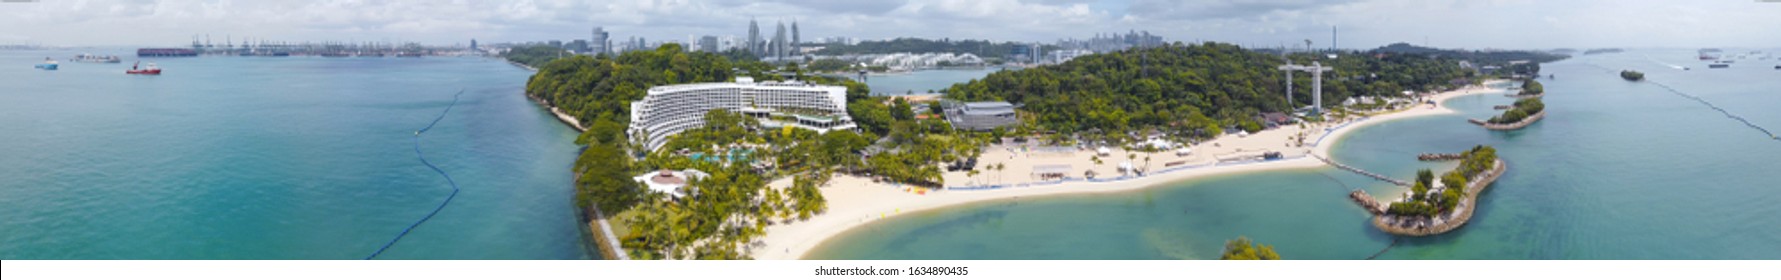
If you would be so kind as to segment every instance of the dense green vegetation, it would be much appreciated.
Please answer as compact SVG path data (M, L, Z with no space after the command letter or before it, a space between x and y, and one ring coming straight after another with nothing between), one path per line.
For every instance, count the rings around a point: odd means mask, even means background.
M948 98L967 101L1002 100L1024 105L1023 110L1032 114L1039 128L1069 134L1099 131L1101 135L1114 136L1151 129L1187 135L1210 136L1252 120L1261 112L1286 112L1309 103L1310 75L1295 75L1295 104L1286 104L1284 74L1275 67L1284 63L1279 55L1247 50L1235 45L1215 43L1184 45L1179 43L1156 48L1138 49L1080 57L1063 64L993 73L982 79L956 85L945 91ZM1332 59L1310 54L1293 55L1293 61L1302 64L1317 60L1338 70L1325 75L1323 100L1339 100L1359 95L1398 96L1404 90L1431 91L1455 87L1454 82L1470 74L1451 61L1416 55L1374 56L1350 55Z
M536 68L550 61L571 55L564 49L542 44L516 46L500 55L507 60Z
M1543 94L1543 85L1537 81L1530 79L1526 79L1523 84L1520 91L1517 93L1520 95L1536 95Z
M872 173L894 182L923 186L937 187L943 184L942 174L938 164L958 161L979 156L983 145L995 139L996 133L979 133L952 129L949 123L939 118L918 119L910 104L902 99L890 99L883 97L874 97L853 102L849 106L849 110L866 135L883 135L885 140L878 145L878 151L871 154L866 163Z
M635 210L636 215L625 221L632 230L621 239L625 247L638 259L747 259L746 244L764 233L765 227L773 223L808 218L825 210L826 202L817 189L837 167L856 167L860 165L857 152L869 143L852 132L839 131L817 136L812 131L797 129L773 130L763 129L755 119L722 110L713 110L705 116L706 126L677 134L662 149L650 154L639 165L648 170L700 170L711 174L707 178L691 180L683 189L686 198L670 200L657 193L646 194ZM779 176L794 177L792 187L781 189L767 188L766 181ZM756 163L771 162L781 167L765 173ZM696 158L685 156L682 152L716 156Z
M1280 258L1271 245L1256 244L1246 237L1240 237L1236 240L1227 240L1224 250L1221 255L1220 260L1279 260Z
M1640 72L1629 70L1624 70L1620 72L1620 76L1624 79L1631 81L1639 81L1644 79L1644 74Z
M1011 42L996 43L985 40L961 40L955 41L947 39L935 40L916 38L899 38L885 41L862 41L855 45L837 44L830 44L814 54L821 55L871 54L908 53L970 53L986 59L991 58L999 58L1014 54L1015 49L1022 44ZM1052 50L1054 47L1044 46L1044 50Z
M1493 117L1486 122L1494 124L1507 124L1519 122L1534 114L1541 112L1543 109L1543 103L1540 98L1524 98L1513 103L1513 107L1499 116Z
M636 258L707 259L747 258L744 244L759 236L767 224L806 218L826 210L826 202L817 188L836 171L863 172L866 167L859 154L874 138L844 131L821 135L801 129L767 130L754 119L719 110L707 113L707 126L678 134L657 151L645 154L635 139L628 139L625 130L629 117L629 103L642 98L649 87L669 84L730 81L737 75L753 76L758 80L800 79L822 84L847 85L849 99L863 99L870 91L863 83L805 75L796 63L778 67L755 61L734 62L721 54L683 51L678 45L668 44L652 51L634 51L615 56L574 56L545 62L527 84L527 95L556 106L589 128L576 141L587 146L575 165L577 204L583 207L595 206L609 214L623 212L635 214L624 220L630 231L621 238L625 248ZM695 169L711 174L705 179L691 180L683 190L691 199L672 200L660 193L649 192L631 178L637 174L660 169L676 170ZM777 190L766 187L766 181L792 177L792 187ZM714 155L694 160L691 154Z
M1413 182L1412 193L1408 201L1390 203L1387 213L1394 215L1405 216L1431 217L1454 209L1460 201L1466 198L1470 180L1476 179L1478 175L1493 168L1497 159L1495 148L1488 146L1479 145L1463 153L1460 165L1455 169L1443 174L1439 179L1441 190L1436 193L1431 193L1435 179L1432 172L1426 169L1420 170L1416 181Z
M1480 51L1452 50L1440 49L1411 45L1407 43L1396 43L1368 51L1377 54L1382 53L1413 54L1440 57L1447 59L1469 61L1476 65L1490 65L1503 66L1496 71L1488 74L1500 76L1506 76L1515 74L1532 76L1539 75L1539 64L1569 58L1567 55L1536 51Z
M791 73L793 77L821 84L841 84L847 86L850 98L868 95L869 91L863 83L833 80L818 76L805 76L797 69L783 69L755 61L734 62L722 55L702 52L685 52L678 44L666 44L653 51L632 51L613 57L574 56L545 63L527 84L527 95L549 102L586 125L597 119L608 119L623 125L629 122L629 103L641 99L649 87L670 84L731 81L737 74L754 77L758 80L783 80L787 78L774 73Z

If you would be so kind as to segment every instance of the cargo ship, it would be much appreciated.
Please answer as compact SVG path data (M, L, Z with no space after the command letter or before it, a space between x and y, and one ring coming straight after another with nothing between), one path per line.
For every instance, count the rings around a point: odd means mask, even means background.
M137 50L137 55L140 57L188 57L197 56L198 54L195 50L191 49L175 48L142 48Z

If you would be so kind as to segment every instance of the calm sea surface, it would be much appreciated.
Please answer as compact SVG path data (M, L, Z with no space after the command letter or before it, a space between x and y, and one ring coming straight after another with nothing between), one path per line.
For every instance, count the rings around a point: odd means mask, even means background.
M1224 241L1243 235L1273 246L1289 259L1363 259L1377 254L1380 259L1781 259L1781 183L1781 142L1709 107L1677 95L1659 84L1700 97L1758 126L1781 133L1781 71L1772 68L1781 61L1746 58L1729 69L1708 69L1691 50L1641 50L1615 54L1588 55L1544 65L1543 70L1557 79L1544 79L1548 118L1519 132L1491 132L1465 123L1465 118L1485 118L1497 113L1490 106L1513 102L1498 94L1473 95L1448 101L1460 114L1414 118L1364 127L1335 143L1334 157L1340 161L1400 178L1413 178L1417 168L1451 169L1452 163L1419 163L1413 156L1426 152L1454 152L1479 144L1496 146L1511 168L1481 199L1481 208L1470 224L1446 235L1398 240L1369 226L1368 215L1345 199L1353 187L1390 197L1404 189L1330 168L1261 172L1197 179L1127 193L1065 196L990 202L910 214L862 226L826 242L809 256L823 259L1216 259ZM1621 68L1646 72L1649 82L1626 82L1616 75ZM1667 65L1687 66L1694 70L1685 72Z
M444 200L451 190L444 179L417 161L412 136L442 112L460 89L463 99L419 142L428 159L450 174L463 189L453 203L379 257L396 259L588 259L572 207L569 167L578 149L572 142L576 134L525 99L520 92L529 73L497 60L481 58L405 58L229 57L154 58L167 73L160 76L123 75L134 56L119 64L70 63L68 58L83 52L129 54L134 50L76 50L68 51L0 51L0 179L0 259L361 259ZM63 61L60 71L43 71L30 68L48 55Z
M936 91L948 88L955 84L983 78L989 74L1003 69L991 67L982 69L925 70L893 74L868 76L867 83L876 95L891 95L924 94L931 90Z

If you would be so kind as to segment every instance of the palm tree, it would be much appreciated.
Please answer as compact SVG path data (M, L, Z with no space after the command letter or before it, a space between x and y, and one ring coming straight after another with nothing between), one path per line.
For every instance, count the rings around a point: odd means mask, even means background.
M971 179L973 183L972 183L974 186L975 182L974 177L979 174L979 170L971 169L973 170L969 170L966 172L968 177L973 179Z
M1001 171L1005 170L1005 163L996 163L994 169L998 171L997 173L998 177L998 183L1002 183L1002 175L1003 173Z
M1151 162L1152 156L1147 153L1147 154L1144 158L1146 163L1144 168L1147 173L1151 168Z

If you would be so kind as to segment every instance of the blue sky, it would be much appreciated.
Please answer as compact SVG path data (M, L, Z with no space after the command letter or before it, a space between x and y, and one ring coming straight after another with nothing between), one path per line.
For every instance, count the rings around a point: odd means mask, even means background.
M194 34L209 34L213 40L248 37L279 40L414 41L431 44L462 43L474 38L484 42L585 39L593 26L602 26L618 39L639 36L654 40L681 40L698 35L745 36L748 19L757 18L769 33L775 21L797 19L805 38L840 36L874 39L898 37L955 38L1051 42L1064 37L1086 37L1099 33L1147 30L1173 41L1207 40L1269 46L1312 39L1318 46L1327 46L1332 25L1340 28L1342 48L1368 48L1400 41L1454 48L1658 47L1781 47L1775 28L1781 26L1781 2L1753 0L1645 1L1583 0L1561 1L1509 0L1248 0L1208 1L1132 0L900 0L872 1L774 0L516 0L512 1L416 0L357 1L349 0L279 1L183 0L39 0L34 3L0 3L0 44L29 43L51 45L178 45L188 42Z

